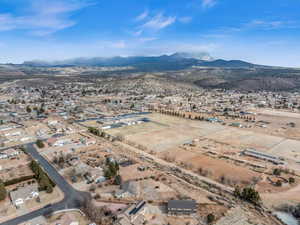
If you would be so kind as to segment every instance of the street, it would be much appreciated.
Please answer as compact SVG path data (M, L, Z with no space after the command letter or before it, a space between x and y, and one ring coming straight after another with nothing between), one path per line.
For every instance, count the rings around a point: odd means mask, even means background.
M52 205L49 205L45 207L22 216L13 219L2 223L0 225L16 225L25 222L34 218L40 216L44 215L48 213L64 209L70 209L79 208L84 199L90 198L90 194L85 192L81 192L74 189L56 170L45 158L41 156L35 148L33 143L25 145L26 151L29 155L31 155L33 159L37 160L42 167L49 176L56 184L64 194L64 198L62 201Z

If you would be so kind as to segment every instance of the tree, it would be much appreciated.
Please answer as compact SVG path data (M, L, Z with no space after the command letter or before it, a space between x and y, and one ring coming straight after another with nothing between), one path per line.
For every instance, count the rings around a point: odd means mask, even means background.
M276 186L281 187L282 186L282 182L279 180L277 180L275 184Z
M111 179L112 178L112 174L110 170L108 169L107 168L104 172L104 176L108 179Z
M20 149L23 153L26 153L26 148L23 146L21 146Z
M245 187L247 188L244 188L241 194L241 198L244 200L248 201L254 204L258 204L261 199L259 193L254 189L250 187Z
M38 140L37 139L36 144L39 148L44 148L45 146L42 140Z
M116 177L118 174L119 168L119 164L117 162L111 161L110 160L108 157L106 160L106 163L107 167L104 173L104 176L109 179Z
M213 222L214 222L215 218L216 217L212 214L208 214L207 217L207 223L210 224Z
M246 187L241 190L239 190L241 189L237 186L234 191L234 196L241 199L245 201L247 201L256 205L259 204L259 203L261 199L259 194L256 190L251 187Z
M46 193L52 193L53 192L53 188L51 184L47 186L46 189Z
M41 114L45 112L44 108L42 107L40 107L39 111L38 109L38 114Z
M277 168L276 167L273 171L273 174L277 176L280 176L281 174L281 169Z
M122 179L120 175L118 175L115 177L114 184L117 185L121 185L122 183Z
M33 173L37 175L39 172L39 166L37 162L33 160L32 160L30 164L30 167L33 172Z
M233 194L234 194L235 197L240 198L241 196L241 191L239 186L236 186Z
M90 199L83 202L83 206L81 209L90 220L94 222L98 225L112 225L113 223L113 217L111 211L105 207L101 207L96 206Z
M0 201L4 200L6 198L7 194L7 192L4 184L2 180L0 180Z
M27 105L26 109L27 113L31 113L32 111L32 110L29 105L28 107Z
M119 165L117 161L116 163L115 161L114 166L117 172L119 171Z
M99 129L93 127L89 127L88 130L89 132L95 135L100 136L100 132Z
M291 177L290 176L289 181L290 184L295 183L295 178Z
M46 190L47 193L51 193L53 190L53 185L46 173L45 173L37 162L33 160L32 162L31 160L30 167L31 169L35 175L35 178L38 180L39 186L42 190Z

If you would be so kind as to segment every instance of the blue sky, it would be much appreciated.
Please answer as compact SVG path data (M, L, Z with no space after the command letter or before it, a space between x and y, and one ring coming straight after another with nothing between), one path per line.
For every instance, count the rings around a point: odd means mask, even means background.
M239 59L261 64L300 67L300 0L148 0L0 0L0 62L21 62L25 60L37 59L48 60L72 58L76 57L150 55L168 54L179 51L196 52L208 51L214 58Z

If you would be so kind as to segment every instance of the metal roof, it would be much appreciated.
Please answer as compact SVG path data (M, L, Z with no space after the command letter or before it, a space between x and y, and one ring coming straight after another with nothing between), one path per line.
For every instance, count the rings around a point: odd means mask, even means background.
M196 201L194 200L172 200L168 201L168 209L187 209L194 210L196 207Z

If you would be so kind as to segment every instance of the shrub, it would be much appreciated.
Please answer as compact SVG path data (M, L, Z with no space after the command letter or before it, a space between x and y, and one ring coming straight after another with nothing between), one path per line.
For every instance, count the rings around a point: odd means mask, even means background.
M39 190L41 191L45 190L47 193L51 193L53 191L53 187L55 187L55 184L48 176L36 161L33 160L30 164L30 167L35 175L34 177L38 180L39 186Z
M25 176L12 179L4 182L4 185L7 186L12 185L25 181L33 179L35 177L32 175L30 176Z
M27 113L31 113L32 111L32 110L29 105L28 107L27 105L26 109Z
M259 194L256 190L251 187L246 187L241 190L240 189L239 187L236 187L234 191L234 196L246 201L247 201L254 204L259 204L259 203L261 199Z
M45 146L42 140L38 140L37 139L36 144L39 148L44 148Z
M209 223L209 224L213 222L214 222L215 218L216 217L212 214L208 214L207 217L207 223Z
M115 177L114 184L117 185L121 185L122 183L122 179L120 175L118 175Z
M2 180L0 180L0 201L4 200L5 199L7 195L7 190L6 192L5 186Z
M281 187L282 186L282 182L279 180L277 180L275 184L276 186Z
M277 168L276 167L273 171L273 174L277 176L280 176L281 174L281 169Z
M289 181L290 184L295 183L295 178L291 177L290 177L288 181Z

